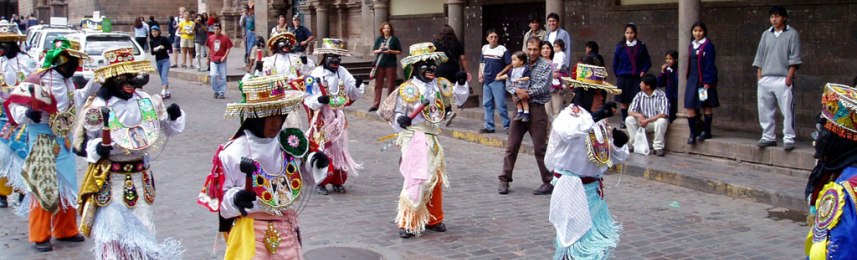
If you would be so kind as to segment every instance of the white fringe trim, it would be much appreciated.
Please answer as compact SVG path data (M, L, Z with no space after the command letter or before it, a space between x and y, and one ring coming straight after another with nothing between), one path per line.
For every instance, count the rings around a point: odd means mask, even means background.
M92 238L95 242L95 247L91 250L96 259L119 259L140 260L181 259L184 252L180 241L168 237L162 243L157 242L153 223L151 219L142 219L133 212L138 212L151 217L153 208L145 203L139 203L136 207L149 207L149 209L141 209L137 208L133 210L127 208L119 201L114 201L110 205L98 209L92 231ZM146 210L150 211L147 215Z
M29 191L20 174L24 163L24 158L19 157L17 153L12 150L7 144L0 143L0 158L2 158L2 162L0 162L0 177L7 177L7 184L17 190L22 191Z

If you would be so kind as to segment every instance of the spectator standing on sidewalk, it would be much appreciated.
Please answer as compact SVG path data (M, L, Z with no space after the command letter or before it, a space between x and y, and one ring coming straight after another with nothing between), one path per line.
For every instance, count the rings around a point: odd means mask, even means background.
M448 25L444 25L434 39L433 42L439 52L444 52L448 59L444 62L438 64L436 70L436 75L439 77L443 77L449 79L457 79L456 75L459 71L463 71L466 73L468 82L470 81L472 76L468 69L468 63L465 54L463 45L457 37L453 28ZM456 115L452 110L451 104L448 105L451 105L446 108L445 125L449 126Z
M178 16L171 17L170 26L170 37L173 43L173 50L178 51L173 56L173 60L171 68L175 68L178 66L179 56L181 56L181 47L180 45L181 39L179 26L184 20L185 7L180 7Z
M697 141L701 142L712 137L711 127L713 120L713 109L719 106L719 98L717 92L717 80L718 74L715 62L716 56L714 45L707 37L707 28L705 24L701 22L697 22L692 25L691 35L692 41L688 48L688 60L687 85L685 91L685 102L684 106L687 110L687 114L690 133L687 143L692 145ZM703 128L701 134L698 130L697 125L698 117L697 110L702 110L704 114Z
M205 64L209 64L208 56L208 52L205 46L208 36L208 29L205 20L203 16L199 16L195 19L194 28L194 41L196 53L195 57L196 61L196 67L198 71L204 71Z
M664 89L669 101L669 115L668 113L670 124L678 117L676 115L678 106L677 102L678 94L678 52L674 50L670 50L665 55L665 62L662 66L658 78L658 87L664 88Z
M147 39L148 34L150 30L148 24L144 22L142 17L137 17L134 22L133 28L136 42L145 50L148 50Z
M666 94L662 91L657 89L657 77L647 74L642 77L639 87L641 91L635 96L629 108L629 116L624 119L630 138L631 147L633 147L638 129L642 127L647 132L654 132L653 145L655 155L663 157L665 155L664 146L664 138L669 124L668 120L669 104Z
M546 32L542 26L541 18L534 15L529 17L529 30L524 34L522 47L522 51L526 53L527 52L526 47L527 49L526 43L529 38L534 37L540 40L545 40Z
M503 172L498 176L499 182L498 194L509 194L509 184L512 180L512 175L521 143L525 133L529 131L533 143L534 153L542 182L541 187L534 191L534 195L544 195L551 194L554 186L550 183L553 177L545 166L544 161L547 145L547 138L548 120L544 105L550 98L549 88L551 81L551 61L541 58L539 46L541 41L536 38L530 38L527 42L527 51L531 73L529 89L507 89L510 93L519 97L528 97L530 102L531 118L530 122L515 121L511 122L504 159Z
M566 44L564 51L566 55L564 59L564 66L569 67L572 54L571 47L572 49L572 43L571 38L568 32L560 27L559 23L560 23L559 15L555 13L550 13L547 17L547 25L548 31L546 35L546 40L553 45L556 40L561 40Z
M309 45L316 37L312 33L307 27L301 25L300 15L295 15L292 19L292 27L288 30L294 34L297 42L297 46L294 46L294 52L298 53L301 56L305 55L306 50Z
M245 33L245 53L244 57L246 65L249 63L249 59L250 51L255 44L256 37L255 32L255 22L254 3L250 2L245 8L246 12L242 25L244 29Z
M225 93L227 85L226 79L227 67L227 58L233 45L229 37L223 34L221 28L220 24L213 24L215 34L207 39L206 46L209 50L211 63L209 64L210 68L211 85L214 93L214 98L219 99L225 99Z
M486 33L487 44L482 47L482 55L478 72L479 82L482 83L483 89L484 126L479 133L495 133L494 116L494 109L498 108L498 113L502 120L503 128L507 133L510 126L506 102L505 81L501 80L495 80L497 76L511 68L511 55L508 49L503 45L499 44L499 35L495 29L491 28Z
M274 28L273 27L269 36L280 33L288 31L288 27L285 16L283 15L279 15L277 24Z
M639 91L640 78L651 68L651 61L646 44L637 39L637 26L631 23L625 26L623 39L616 44L613 61L613 72L617 79L617 85L622 91L621 95L615 96L614 100L620 104L622 118L627 118L629 104ZM619 128L626 129L626 124L622 121Z
M757 50L753 65L757 70L758 87L757 91L759 122L763 130L761 138L758 143L759 148L765 148L771 146L776 146L775 119L776 106L778 105L783 116L784 149L789 151L795 148L793 84L796 72L802 62L800 56L800 38L797 30L787 24L788 13L785 8L778 6L773 6L769 12L769 20L772 26L763 32Z
M380 27L381 34L375 41L372 53L377 55L376 60L374 65L377 66L376 71L374 93L374 104L370 107L369 112L373 112L377 110L382 99L384 84L386 83L389 95L396 88L395 81L397 76L396 71L397 66L396 55L401 54L402 49L399 40L394 34L394 30L392 26L389 22L383 22Z
M194 32L193 34L194 23L192 19L190 18L190 14L186 12L183 17L184 20L179 24L180 43L182 60L181 68L188 68L187 63L188 63L187 59L189 58L194 59L192 54L194 46ZM191 65L194 62L190 61Z
M162 86L161 96L165 99L171 98L171 94L169 90L169 75L170 65L169 52L172 48L172 46L167 38L161 35L160 26L153 26L151 29L150 41L151 45L151 54L155 56L157 70L161 80Z

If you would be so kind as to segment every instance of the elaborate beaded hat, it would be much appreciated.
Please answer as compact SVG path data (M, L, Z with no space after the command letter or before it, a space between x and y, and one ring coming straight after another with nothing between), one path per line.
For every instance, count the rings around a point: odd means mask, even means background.
M108 78L117 76L123 74L147 74L155 70L150 61L135 61L132 49L127 47L115 48L106 50L102 53L104 60L109 64L94 71L94 79L98 82L102 83Z
M285 115L294 110L302 103L304 96L304 92L293 90L289 90L289 80L284 76L264 76L247 80L240 83L239 89L242 94L242 101L227 104L226 111L224 117L228 118L232 118L237 116L243 119L250 118L260 118L277 115Z
M400 61L403 67L407 67L411 65L420 61L433 60L439 63L446 62L448 58L447 57L444 52L437 52L435 46L430 42L420 43L414 44L409 47L409 56L405 57Z
M827 83L824 88L824 92L822 96L822 115L827 121L824 126L826 129L840 137L854 141L857 141L857 113L857 90L846 85L831 83Z
M605 81L605 80L608 75L607 71L605 67L585 64L577 64L575 78L569 77L562 77L562 80L567 84L575 88L598 89L604 90L611 94L620 94L622 90L615 86Z
M269 51L273 52L276 48L276 42L281 39L285 39L290 42L290 46L294 47L295 46L297 42L296 38L294 34L290 32L281 32L283 33L278 33L271 36L266 43L267 47L268 47Z
M20 42L25 40L26 36L20 33L17 27L17 25L9 23L4 21L0 21L0 42Z
M316 49L314 53L315 55L332 54L344 56L350 56L349 51L345 48L345 44L342 39L332 38L324 38L322 41L322 46Z
M67 58L61 55L61 54L65 53L71 56L79 58L81 63L82 61L90 59L88 55L80 51L80 43L76 41L68 39L62 36L60 36L54 40L54 47L46 52L44 59L43 68L48 68L54 66L58 66L68 62Z

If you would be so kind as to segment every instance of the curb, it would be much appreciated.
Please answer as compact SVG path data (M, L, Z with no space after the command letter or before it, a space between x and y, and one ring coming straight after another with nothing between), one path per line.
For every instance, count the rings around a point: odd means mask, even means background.
M659 169L626 161L625 163L615 166L608 170L608 174L627 174L631 176L638 177L708 193L715 194L762 203L785 209L794 213L795 218L804 219L807 214L807 209L803 198L788 195L777 191L731 184L715 178L708 178L683 174L679 172ZM485 135L474 131L444 128L439 135L492 147L505 148L506 140L501 138ZM345 109L346 113L357 118L368 119L384 123L382 119L372 113L350 109ZM533 154L533 145L521 143L520 153Z
M199 82L205 84L210 84L210 77L208 73L199 72L193 71L178 71L171 69L169 73L169 78L176 78L187 81ZM227 75L227 82L236 82L240 80L244 75Z

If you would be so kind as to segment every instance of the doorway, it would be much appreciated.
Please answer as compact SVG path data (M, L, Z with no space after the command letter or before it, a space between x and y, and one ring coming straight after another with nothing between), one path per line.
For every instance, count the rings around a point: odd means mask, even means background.
M544 28L545 6L544 2L533 2L531 3L506 4L492 5L486 5L482 6L483 16L483 27L480 36L483 45L488 43L485 38L485 33L488 29L493 28L500 34L499 42L512 52L523 49L524 34L529 30L529 20L531 16L538 17L542 22Z

